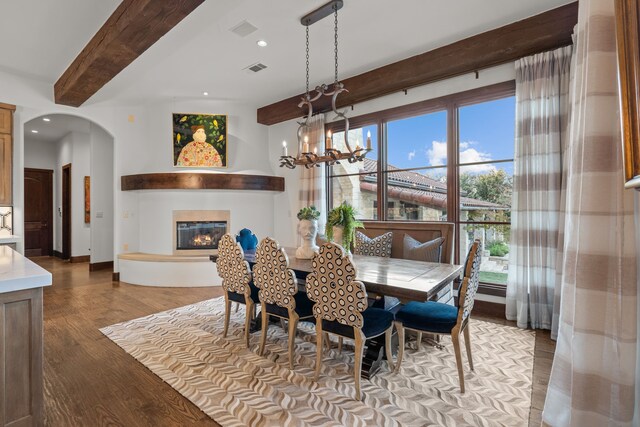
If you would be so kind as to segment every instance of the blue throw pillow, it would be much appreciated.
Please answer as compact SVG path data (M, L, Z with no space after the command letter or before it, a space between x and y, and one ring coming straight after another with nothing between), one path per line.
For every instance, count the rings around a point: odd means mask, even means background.
M257 249L258 241L257 237L253 234L251 230L245 228L240 231L236 237L236 241L240 244L244 251L253 250Z

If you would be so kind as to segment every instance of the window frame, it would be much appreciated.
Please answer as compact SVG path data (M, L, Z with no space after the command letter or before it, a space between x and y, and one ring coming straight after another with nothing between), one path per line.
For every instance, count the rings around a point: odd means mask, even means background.
M447 222L454 223L455 234L456 238L454 256L454 263L458 264L462 262L459 251L461 225L469 224L482 224L509 225L511 223L482 221L460 221L459 167L485 163L495 163L514 162L514 160L497 160L460 165L459 116L459 108L509 97L515 96L515 80L508 81L396 107L354 117L349 119L351 130L372 125L377 125L378 154L377 171L377 221L387 221L387 182L386 178L387 168L387 122L446 110L447 116L447 162L446 166L447 183L455 183L455 185L447 185ZM505 296L506 285L481 282L482 293ZM332 208L332 176L329 167L325 165L327 207ZM325 123L325 132L330 131L334 134L345 130L344 121ZM394 172L409 170L424 170L426 167L393 170Z

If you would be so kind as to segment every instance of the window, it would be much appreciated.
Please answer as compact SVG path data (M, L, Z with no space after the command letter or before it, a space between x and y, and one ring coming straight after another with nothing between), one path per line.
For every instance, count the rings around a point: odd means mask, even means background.
M458 211L460 260L464 260L469 247L475 238L480 240L483 258L480 270L480 281L486 283L506 285L509 249L515 126L515 96L511 96L498 99L458 107L459 138L458 149L458 171L459 207Z
M378 174L377 170L378 140L377 125L368 125L349 130L349 145L354 149L358 146L365 147L367 135L371 134L372 150L364 162L350 163L346 161L342 161L329 167L328 179L330 196L328 206L337 206L346 201L353 205L361 219L378 220L377 191ZM345 131L333 131L332 136L332 146L343 152L347 151L345 141Z
M507 276L510 230L515 124L515 85L513 81L357 117L350 120L349 140L352 147L364 145L367 133L371 134L373 149L364 161L351 164L345 162L328 168L327 181L329 209L345 200L355 206L361 219L424 221L449 221L455 224L457 238L455 263L463 263L470 244L475 239L480 239L483 258L480 278L485 290L489 288L504 290ZM326 124L326 129L333 131L333 145L342 149L344 145L344 122Z

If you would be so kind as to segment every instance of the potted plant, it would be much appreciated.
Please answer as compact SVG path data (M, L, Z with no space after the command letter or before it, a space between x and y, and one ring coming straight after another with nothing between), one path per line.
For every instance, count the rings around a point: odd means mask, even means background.
M341 244L349 254L351 245L355 238L355 232L356 228L364 228L362 222L356 219L357 213L353 207L345 201L340 205L330 211L327 218L326 231L327 238L331 241Z
M299 220L298 231L302 240L302 245L296 251L296 258L305 259L311 259L318 250L319 249L316 243L316 238L318 230L318 218L320 217L320 213L313 205L308 207L304 207L298 212L297 217Z

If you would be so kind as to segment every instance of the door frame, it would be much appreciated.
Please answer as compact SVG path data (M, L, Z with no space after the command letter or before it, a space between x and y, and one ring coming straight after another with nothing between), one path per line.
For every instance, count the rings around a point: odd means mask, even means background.
M70 260L72 255L72 217L71 213L72 199L72 164L70 163L63 166L61 175L62 181L61 199L62 201L62 258L66 260Z
M50 195L48 203L49 207L48 212L48 222L49 226L48 235L48 244L46 250L48 252L43 255L45 256L52 256L54 252L53 251L53 229L55 225L53 220L54 216L53 212L54 210L54 183L53 178L54 174L54 170L46 169L33 168L29 168L25 167L24 170L23 180L27 172L32 172L47 173L51 176L49 182L51 186L50 191Z

